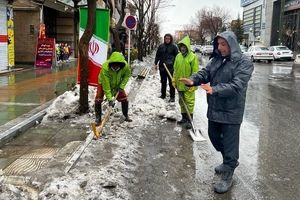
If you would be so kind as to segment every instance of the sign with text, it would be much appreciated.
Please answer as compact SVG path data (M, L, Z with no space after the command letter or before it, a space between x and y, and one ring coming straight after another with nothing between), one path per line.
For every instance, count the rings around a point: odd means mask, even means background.
M37 43L36 54L35 66L38 67L47 67L51 68L52 67L54 63L55 51L55 39L53 38L43 38L45 39L40 38Z
M8 41L7 39L8 45L8 66L11 68L15 66L15 57L14 40L14 26L13 15L13 11L12 7L7 7L7 31Z

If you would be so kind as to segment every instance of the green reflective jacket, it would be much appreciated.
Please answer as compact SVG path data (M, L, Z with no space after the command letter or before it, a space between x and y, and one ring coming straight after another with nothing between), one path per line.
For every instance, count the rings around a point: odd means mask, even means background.
M173 81L175 81L176 88L180 91L186 91L191 88L184 85L183 83L178 80L181 78L188 78L193 74L197 73L199 69L199 63L198 58L191 50L190 40L188 36L185 36L178 44L179 47L181 43L182 44L183 44L187 47L188 51L186 56L183 56L182 53L177 54L174 65Z
M101 72L100 73L98 77L98 81L100 85L101 84L104 91L106 97L109 101L112 100L113 96L117 93L118 89L124 89L131 75L131 70L124 57L122 53L118 52L113 52L110 57L102 66ZM121 69L117 71L113 71L109 65L109 64L115 62L125 63L124 64Z

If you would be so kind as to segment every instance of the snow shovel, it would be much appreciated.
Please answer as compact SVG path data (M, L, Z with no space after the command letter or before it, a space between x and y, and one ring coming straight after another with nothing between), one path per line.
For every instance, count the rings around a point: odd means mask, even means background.
M99 139L102 135L102 131L105 125L108 120L113 108L112 106L109 106L106 111L100 125L98 126L96 126L95 122L91 123L91 128L94 134L94 138L95 140ZM117 92L113 100L114 101L115 101L119 93L120 92Z
M206 141L206 140L202 135L201 131L199 129L195 129L195 127L193 121L189 112L186 104L182 96L179 92L177 88L176 89L176 90L178 94L181 101L182 101L186 111L187 111L188 118L192 126L192 130L188 130L191 137L194 141ZM173 79L173 78L166 65L165 64L164 62L163 64L170 78Z

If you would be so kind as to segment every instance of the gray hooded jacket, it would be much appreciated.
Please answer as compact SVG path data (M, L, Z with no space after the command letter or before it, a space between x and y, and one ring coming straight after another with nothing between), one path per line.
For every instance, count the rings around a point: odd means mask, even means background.
M197 73L190 77L193 80L195 85L200 85L203 83L210 83L213 89L213 94L207 96L208 106L207 116L209 120L216 122L230 124L241 124L243 117L248 82L254 69L253 64L241 51L235 36L233 32L229 31L225 31L215 37L214 42L214 50L210 61L207 66ZM219 37L224 38L229 44L231 52L229 57L223 58L218 50L218 43L217 41Z

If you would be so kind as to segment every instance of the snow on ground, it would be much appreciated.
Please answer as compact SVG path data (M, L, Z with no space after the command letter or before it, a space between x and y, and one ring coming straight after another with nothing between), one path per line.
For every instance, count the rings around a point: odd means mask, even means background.
M134 101L130 103L129 115L134 121L130 123L122 121L122 115L120 109L116 109L108 122L104 131L105 135L97 141L93 140L83 153L80 159L74 168L67 174L59 173L51 175L51 168L42 180L35 179L34 182L41 192L39 194L39 199L112 199L116 200L121 199L132 199L127 190L127 184L137 184L136 180L133 175L137 161L142 156L139 150L139 140L142 135L143 128L154 123L160 119L162 123L168 118L178 119L178 108L177 103L166 103L168 99L164 100L157 97L160 95L160 83L159 73L147 76L140 87ZM90 113L79 117L75 113L78 106L79 95L79 86L76 86L75 90L66 92L57 98L47 110L47 115L42 123L47 123L48 120L55 120L59 121L71 117L72 123L89 123L94 118L93 113L93 105L95 94L95 88L89 88ZM143 62L135 62L136 67L147 67L151 66L154 58L150 57ZM131 78L125 90L130 91L135 80ZM103 160L103 154L111 155L109 160Z

